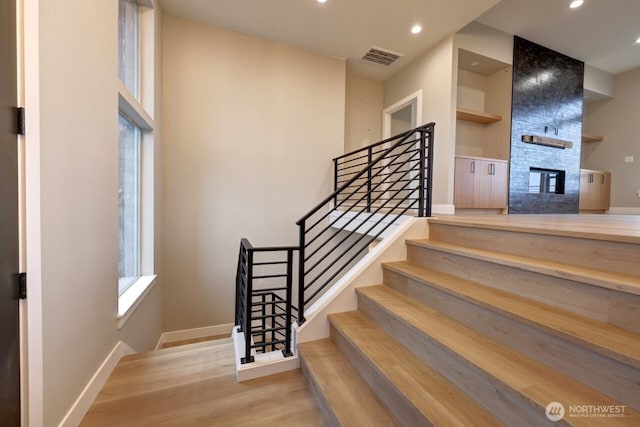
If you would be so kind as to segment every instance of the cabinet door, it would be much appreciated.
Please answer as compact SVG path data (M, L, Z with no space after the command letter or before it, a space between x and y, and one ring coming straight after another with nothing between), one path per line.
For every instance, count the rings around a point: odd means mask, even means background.
M508 199L508 165L504 162L493 162L489 161L487 166L488 168L488 177L490 188L490 199L487 207L495 209L503 209L507 207Z
M579 210L587 210L589 205L589 201L590 187L589 177L590 173L585 171L580 171L580 181L579 204Z
M476 172L478 171L477 167L477 163L475 160L466 158L455 158L455 165L454 198L454 205L459 208L472 208L474 204L474 192Z
M598 187L597 196L597 209L605 210L609 209L610 205L610 185L611 173L606 172L596 174L596 179L595 186Z

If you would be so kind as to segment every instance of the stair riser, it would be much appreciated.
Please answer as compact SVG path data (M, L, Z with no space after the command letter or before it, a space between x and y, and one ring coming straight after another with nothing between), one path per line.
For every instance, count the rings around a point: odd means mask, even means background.
M301 354L300 362L302 371L311 392L322 414L324 420L329 427L340 427L341 425L336 416L329 402L316 381L315 377L309 368L303 356Z
M457 276L512 293L604 322L635 332L640 333L640 296L584 284L573 281L515 268L413 245L407 245L407 258L409 262Z
M517 391L505 385L439 343L409 326L365 296L358 294L358 308L377 324L382 329L415 354L422 362L427 364L458 387L506 424L510 426L550 426L567 425L564 420L557 423L550 422L544 414L544 408L540 408L525 398Z
M640 370L634 368L536 328L430 286L430 283L423 283L389 270L384 270L385 283L414 300L418 301L505 345L600 391L633 408L640 409Z
M639 248L636 244L596 240L561 236L557 236L488 229L465 227L441 224L429 224L429 240L455 244L472 248L489 250L505 253L589 268L596 268L600 270L639 276L637 266L640 261Z
M330 333L331 338L344 355L349 359L360 375L371 388L381 401L383 401L400 422L404 426L432 426L428 419L425 418L416 407L409 402L404 396L379 370L369 359L360 352L351 340L347 337L337 328L331 323Z

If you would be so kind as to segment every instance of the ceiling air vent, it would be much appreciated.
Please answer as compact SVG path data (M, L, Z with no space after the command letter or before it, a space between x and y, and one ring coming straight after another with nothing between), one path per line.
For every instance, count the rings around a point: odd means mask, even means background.
M371 47L361 58L362 60L382 65L389 66L396 62L399 58L403 56L402 54L396 53L376 47Z

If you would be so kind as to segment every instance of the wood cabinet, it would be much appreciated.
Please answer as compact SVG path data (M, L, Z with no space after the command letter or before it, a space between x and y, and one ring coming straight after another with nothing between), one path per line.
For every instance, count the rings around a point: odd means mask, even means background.
M610 206L611 172L596 171L581 169L580 174L580 190L579 211L586 211L604 213Z
M508 201L508 166L507 161L475 157L457 156L455 162L454 201L456 208L497 209L506 209Z

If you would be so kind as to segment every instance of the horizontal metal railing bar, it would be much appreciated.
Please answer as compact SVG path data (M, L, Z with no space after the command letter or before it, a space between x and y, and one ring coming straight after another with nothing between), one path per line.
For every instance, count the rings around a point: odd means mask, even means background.
M343 243L357 231L353 229L328 252L311 267L304 272L305 276L318 266L325 258L339 247ZM370 227L366 232L362 233L361 237L344 251L343 255L349 251L371 231L385 219L390 213L387 213ZM373 212L369 213L367 218L362 221L365 222L371 218L383 207L390 201L386 200L382 205ZM310 281L308 286L305 287L305 290L315 282L320 276L326 272L327 268L319 274L316 278ZM405 189L398 189L394 195L394 198L400 192ZM305 258L305 262L309 260L310 256ZM331 239L327 239L323 245ZM316 251L313 253L317 253L317 249Z
M284 317L285 315L284 313L274 314L276 313L272 314L268 314L257 316L252 316L251 319L253 321L257 320L261 320L270 319L278 317Z
M304 303L306 304L315 298L327 285L329 283L347 266L364 250L365 250L368 245L363 245L360 251L355 254L337 271L330 277L326 280L324 284L315 291L313 293L309 298L305 299ZM369 240L369 243L377 239L393 222L389 222L378 233ZM401 214L398 214L398 217L401 216L409 210L409 208L405 208ZM309 288L305 286L305 291Z
M363 162L343 167L338 169L340 171L344 171L355 168L360 167L364 165L368 165L368 162L366 161L364 162Z
M308 247L317 240L320 236L324 234L327 230L332 228L332 223L331 223L326 227L313 238L306 243L305 248ZM379 187L386 183L386 178L376 183L374 187L371 188L372 191L376 190ZM334 223L341 220L348 211L344 211L333 222ZM355 216L349 220L345 226L350 224L356 217ZM329 212L322 217L319 221L320 221L327 217L331 213ZM361 197L359 201L364 201L366 195ZM309 258L309 256L305 256L305 263ZM401 173L405 176L408 171L405 171ZM312 230L312 227L307 230L307 233ZM344 200L338 205L339 206L344 203ZM314 224L314 228L317 223Z
M379 145L385 142L396 140L399 140L372 161L370 166L374 166L382 161L387 153L391 152L399 145L405 142L408 137L413 134L420 131L429 132L429 129L435 124L430 122L429 124L421 126L415 129L409 131L376 144L374 145ZM345 183L319 203L295 223L300 226L307 219L321 209L328 203L334 200L335 196L343 191L350 183ZM357 176L361 176L367 173L368 168L364 168ZM342 155L337 158L343 157Z
M280 344L286 344L286 341L284 340L277 340L275 341L270 341L268 342L255 344L251 345L251 348L257 348L270 346L274 346Z
M274 332L278 332L286 328L284 327L270 327L272 328L267 328L261 329L258 331L254 333L252 333L252 336L258 336L264 334L262 333Z
M253 291L254 295L258 294L269 293L273 293L279 291L285 291L287 287L276 287L274 288L261 288L253 289Z
M271 262L254 262L253 265L256 266L276 265L286 265L287 263L287 261L275 261Z
M358 156L350 158L344 157L345 158L335 159L338 165L338 166L343 165L347 163L368 157L368 151L367 153L361 156Z
M307 233L317 226L317 224L329 216L331 211L329 211L321 217L311 226L307 227L306 231ZM344 185L340 188L343 191L349 188L350 183ZM355 188L358 189L363 187L368 183L365 182ZM342 205L339 202L334 208L334 210L339 208ZM378 182L375 188L378 188L383 181ZM397 153L394 158L396 158L403 153ZM372 179L376 177L376 174L371 176ZM307 218L305 220L311 215L307 214ZM394 170L397 171L399 167ZM325 203L329 202L325 200ZM381 159L376 159L379 160Z
M271 275L255 275L254 274L253 279L263 279L278 278L287 277L287 274L275 274Z
M347 253L376 227L385 219L391 214L392 210L384 215L384 216L377 221L365 232L354 242L345 250L341 256L335 258L339 258ZM356 232L356 230L352 230L339 242L328 252L332 253L341 245ZM309 281L308 285L305 285L305 290L312 286L331 266L329 266L318 274L313 280ZM325 259L320 259L311 267L305 271L305 276L318 266ZM369 215L369 219L370 218L377 213L390 201L386 200L382 205ZM399 204L394 207L396 210L399 206ZM392 222L388 223L391 224Z
M255 247L251 250L254 252L268 252L283 251L294 250L292 251L298 250L298 246L274 246L270 247Z
M362 152L395 140L401 138L403 138L414 133L419 132L419 130L423 128L425 130L435 124L434 122L427 124L405 132L391 137L386 139L362 148L358 149L337 157L333 159L335 161L352 155L356 153Z

